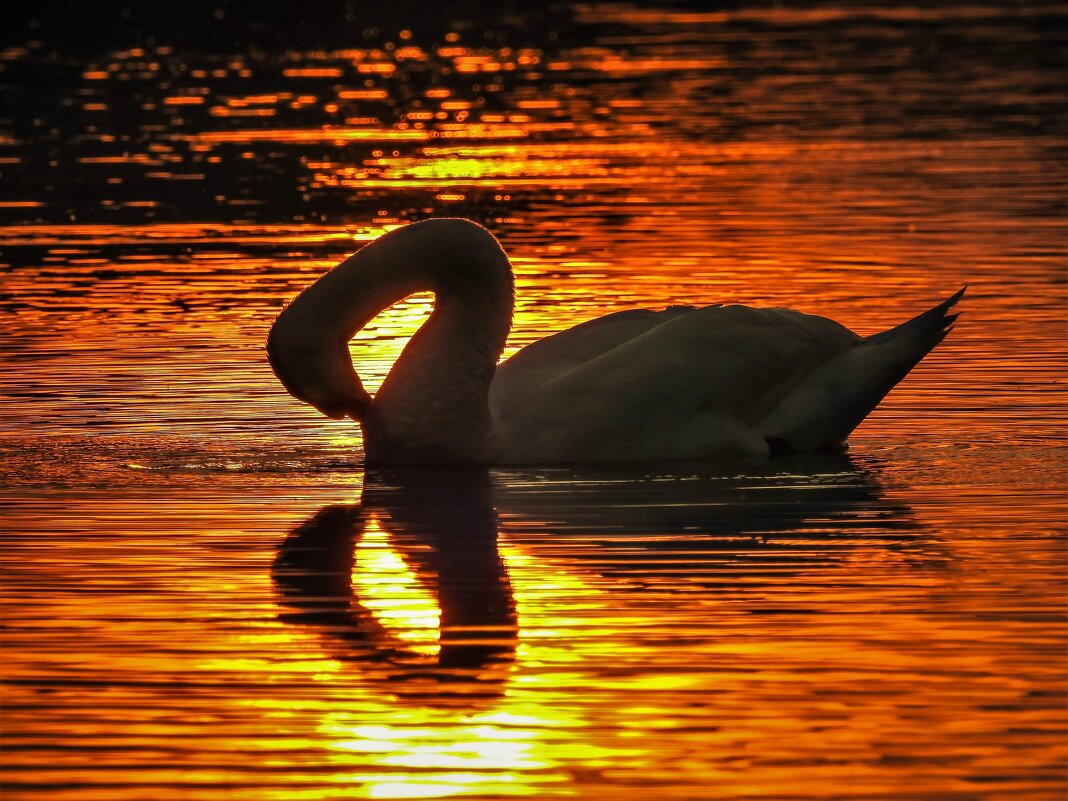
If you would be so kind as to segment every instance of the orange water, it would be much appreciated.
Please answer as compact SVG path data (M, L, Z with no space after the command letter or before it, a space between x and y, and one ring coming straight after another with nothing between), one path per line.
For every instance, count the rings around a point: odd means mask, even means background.
M1046 799L1065 793L1064 594L1065 165L1068 94L1052 67L1066 11L1055 6L835 7L725 11L590 4L563 11L551 30L517 37L513 22L496 15L437 39L386 31L323 51L209 53L157 46L55 60L34 43L0 52L0 84L10 102L0 129L0 388L3 410L3 793L5 799L422 798L426 797ZM853 435L851 457L749 464L495 470L486 475L364 476L358 428L322 418L281 391L262 355L264 332L286 299L363 242L401 223L436 215L471 216L497 233L518 271L518 309L508 351L606 311L682 303L784 305L831 316L864 335L891 326L969 283L959 326ZM433 303L417 295L377 319L351 346L372 390Z

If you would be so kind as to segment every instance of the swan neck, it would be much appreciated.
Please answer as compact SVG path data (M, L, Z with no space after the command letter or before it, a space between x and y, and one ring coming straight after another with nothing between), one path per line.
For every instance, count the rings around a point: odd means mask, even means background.
M411 224L382 236L336 266L299 295L278 317L267 339L268 361L290 393L332 417L350 416L363 421L372 402L349 358L347 342L377 314L405 297L426 290L434 291L438 300L432 330L447 329L455 347L464 345L495 364L507 334L512 308L512 275L510 265L497 240L484 228L466 220L440 219ZM440 321L464 320L471 327L464 333L460 324L440 325ZM416 340L428 341L426 334Z
M365 447L371 463L487 462L494 438L488 400L490 386L511 325L513 306L513 284L511 268L497 241L485 230L468 223L465 229L448 233L464 241L450 243L425 263L427 284L419 288L435 291L435 307L430 317L409 342L373 400L364 422Z

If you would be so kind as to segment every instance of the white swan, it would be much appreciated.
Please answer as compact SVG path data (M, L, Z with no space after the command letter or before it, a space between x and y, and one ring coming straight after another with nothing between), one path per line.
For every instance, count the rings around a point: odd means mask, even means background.
M864 339L832 320L783 309L755 309L742 306L672 307L659 312L640 310L611 314L538 341L498 365L512 319L514 286L511 265L496 239L480 225L461 219L435 219L405 226L380 237L318 279L280 313L269 334L266 352L277 376L292 395L337 420L348 415L361 423L368 464L527 464L776 454L837 448L894 385L947 334L956 315L948 313L964 290L909 322ZM434 311L410 341L373 399L362 386L348 353L347 342L379 312L408 295L428 289L436 294Z

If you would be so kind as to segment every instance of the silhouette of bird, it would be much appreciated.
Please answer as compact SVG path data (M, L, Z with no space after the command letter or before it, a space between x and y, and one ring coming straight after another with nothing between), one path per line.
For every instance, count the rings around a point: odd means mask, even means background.
M450 464L536 464L775 455L837 449L890 390L950 331L956 315L949 312L965 289L913 319L872 337L861 337L830 319L789 310L728 305L623 311L589 321L529 345L498 365L514 314L514 282L510 261L491 232L463 219L433 219L401 227L375 240L318 279L280 313L267 337L267 353L272 368L289 393L335 419L349 416L361 423L368 465ZM411 339L373 399L365 389L352 364L346 343L377 314L408 295L429 290L436 294L433 313Z

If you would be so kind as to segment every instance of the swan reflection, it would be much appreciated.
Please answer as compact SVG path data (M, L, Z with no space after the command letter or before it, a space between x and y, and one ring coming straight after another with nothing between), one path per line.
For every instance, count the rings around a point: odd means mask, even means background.
M497 694L516 647L516 615L509 580L497 548L497 518L491 501L489 475L483 470L457 470L368 475L360 505L331 505L291 532L281 546L272 570L274 581L288 610L279 615L285 621L315 626L325 634L333 656L340 661L364 663L377 676L392 683L398 696L460 695L466 698Z
M560 601L568 585L588 593L591 583L610 583L610 609L626 610L634 601L632 591L653 588L716 602L716 591L793 581L811 571L841 569L859 553L931 565L943 559L904 506L887 497L875 477L845 456L813 456L729 470L691 464L486 471L480 468L425 469L367 473L361 504L328 506L290 533L281 546L272 571L287 622L317 628L336 660L359 664L368 681L380 681L398 698L449 699L473 702L502 695L532 609L542 632L546 629L545 606Z

